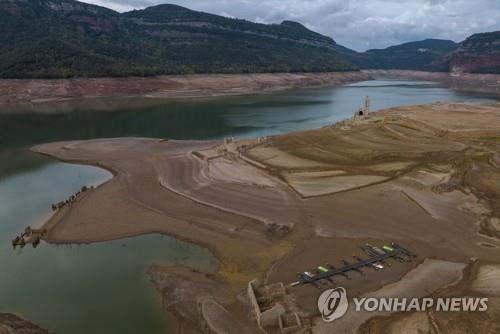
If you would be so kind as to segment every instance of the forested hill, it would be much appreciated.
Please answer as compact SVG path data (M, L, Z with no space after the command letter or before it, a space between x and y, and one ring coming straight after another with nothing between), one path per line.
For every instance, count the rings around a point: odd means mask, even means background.
M459 73L500 73L500 31L474 34L458 44L450 40L429 39L392 46L385 49L374 49L359 53L337 44L334 49L345 56L353 63L363 69L381 69L414 70Z
M338 46L337 50L348 57L355 64L364 69L391 69L414 70L427 70L431 69L431 64L440 59L455 48L457 44L450 40L428 39L422 41L410 42L393 46L383 49L372 49L362 53L358 53L348 49ZM448 71L442 68L438 70Z
M435 68L439 69L443 68L453 73L500 73L500 30L495 32L481 33L472 35L459 44L455 49L444 57L433 64Z
M311 31L299 23L288 21L277 24L266 25L194 11L176 5L161 5L125 13L119 13L106 8L70 0L0 0L0 78L51 78L149 75L199 73L316 72L357 70L356 66L336 51L336 42L330 38Z

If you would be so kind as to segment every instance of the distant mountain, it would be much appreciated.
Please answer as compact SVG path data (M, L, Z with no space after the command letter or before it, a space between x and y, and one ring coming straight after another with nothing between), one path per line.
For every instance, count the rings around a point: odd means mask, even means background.
M457 48L432 64L435 69L440 69L456 73L500 73L500 31L495 32L475 34L469 37L458 45Z
M338 52L345 55L354 63L363 69L390 69L413 70L425 70L430 64L439 59L455 48L457 44L450 40L427 39L422 41L411 42L389 47L385 49L372 49L362 53L358 53L352 50L345 48L336 48Z
M357 67L336 51L337 45L333 39L311 31L299 23L288 21L278 24L266 25L199 12L175 5L161 5L121 14L106 8L71 0L0 0L0 78L61 78L79 76L119 76L197 73L295 72L355 71Z
M461 73L500 73L500 31L495 32L475 34L458 44L450 40L428 39L421 41L406 43L384 49L374 49L361 53L349 49L337 44L334 48L337 52L345 56L353 63L363 69L390 69Z

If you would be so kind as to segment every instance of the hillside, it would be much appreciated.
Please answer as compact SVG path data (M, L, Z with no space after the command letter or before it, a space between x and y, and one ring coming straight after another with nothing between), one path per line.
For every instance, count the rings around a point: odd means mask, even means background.
M429 39L417 42L412 42L399 45L380 50L369 50L363 53L358 53L336 44L335 50L344 55L352 62L363 69L377 69L388 70L392 69L405 70L413 70L437 72L466 73L487 73L496 74L500 73L500 31L495 32L475 34L458 44L448 40Z
M428 39L420 41L406 43L399 45L389 47L385 49L372 49L362 53L358 53L347 48L337 47L337 51L347 56L350 60L361 68L366 69L391 69L414 70L421 70L426 69L433 62L442 57L456 47L456 43L449 40Z
M500 73L500 31L495 32L474 34L459 44L457 48L432 65L436 68L444 68L453 73Z
M176 5L161 5L121 14L108 9L71 0L0 0L0 78L50 78L148 75L198 73L317 72L357 70L356 66L335 51L336 41L311 31L297 22L285 21L280 24L266 25L194 11Z

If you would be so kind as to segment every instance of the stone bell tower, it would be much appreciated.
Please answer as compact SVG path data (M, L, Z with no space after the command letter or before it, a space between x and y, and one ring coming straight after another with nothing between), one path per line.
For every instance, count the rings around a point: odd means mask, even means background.
M368 96L367 95L365 99L364 106L361 108L360 108L356 114L356 116L368 116L370 112L370 104L371 102Z

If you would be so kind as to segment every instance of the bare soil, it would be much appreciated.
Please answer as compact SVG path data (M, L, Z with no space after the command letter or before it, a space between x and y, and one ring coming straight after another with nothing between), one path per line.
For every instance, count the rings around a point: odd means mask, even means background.
M367 272L367 276L337 282L348 288L351 297L406 284L422 296L446 288L451 281L460 280L462 269L473 258L481 263L499 264L498 211L499 195L496 180L500 172L496 163L500 148L500 105L437 104L387 109L366 117L352 119L319 129L272 137L265 141L247 140L226 145L220 142L180 141L137 138L107 139L37 145L33 150L62 160L97 165L114 172L113 179L80 197L72 205L57 212L45 225L48 230L48 241L56 243L83 243L114 239L146 233L165 233L205 246L213 252L219 262L218 271L207 276L203 274L188 275L178 270L157 266L150 269L149 275L169 306L188 326L180 326L187 332L202 330L202 323L222 324L221 318L227 317L253 332L258 331L245 296L247 282L258 277L269 283L295 281L297 273L328 263L337 265L341 259L352 259L353 255L363 256L358 247L366 243L379 244L395 241L419 254L412 263L396 263L382 272ZM341 191L310 192L304 197L287 177L292 173L307 177L308 189L323 189L326 176L331 183L337 178L364 176L383 177L380 182L356 185ZM315 304L318 293L311 285L288 289L297 301L303 317L317 324L319 320ZM198 310L199 296L212 298L219 306L208 308L214 312L186 313L185 309ZM178 281L181 290L198 291L175 303L176 285ZM499 318L488 312L485 326L495 326ZM482 281L489 284L498 272L489 270ZM280 159L270 159L270 152L276 153ZM363 323L357 320L353 330Z
M334 86L340 84L370 79L368 74L357 72L336 72L332 73L272 74L194 75L116 78L86 78L49 80L35 79L18 79L0 80L0 112L33 112L42 113L65 112L80 110L89 110L104 111L121 106L125 108L129 108L158 103L166 99L178 99L263 93L295 88Z

